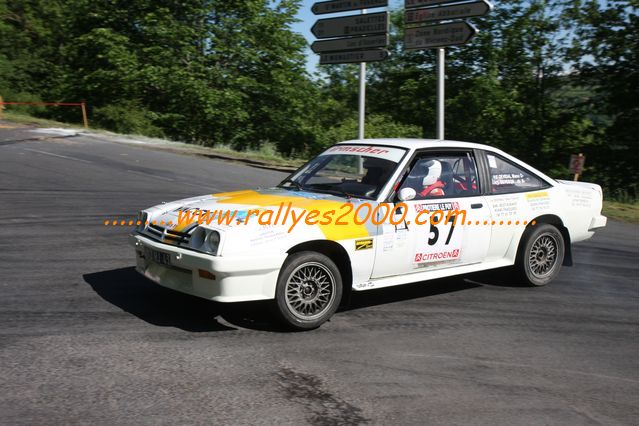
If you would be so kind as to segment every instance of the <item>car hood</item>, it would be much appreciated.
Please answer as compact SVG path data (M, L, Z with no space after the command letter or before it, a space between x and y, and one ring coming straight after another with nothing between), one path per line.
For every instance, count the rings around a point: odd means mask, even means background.
M188 232L198 225L212 228L228 230L235 228L241 229L245 232L256 228L257 221L254 217L249 221L254 226L240 226L247 216L250 210L269 210L276 211L280 209L284 212L290 205L290 210L316 210L322 213L334 209L339 217L340 209L347 203L353 204L353 211L360 204L368 200L350 199L329 194L292 190L281 188L271 188L258 190L247 190L206 195L179 200L159 205L145 211L149 214L149 220L157 225L179 232ZM333 223L327 224L309 225L320 228L325 237L329 239L353 238L370 235L376 228L368 223L357 225L353 224L351 220L348 226L338 226ZM227 211L229 216L234 211L233 221L219 223L217 217L224 216ZM206 214L210 211L210 223L198 222L200 211L207 218ZM191 221L185 221L185 217L191 217ZM298 228L302 228L306 225L302 222ZM348 214L345 220L349 220Z

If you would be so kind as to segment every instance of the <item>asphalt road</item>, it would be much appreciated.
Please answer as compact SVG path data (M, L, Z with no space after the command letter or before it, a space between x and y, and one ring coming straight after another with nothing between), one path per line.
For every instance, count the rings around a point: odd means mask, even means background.
M288 333L271 321L263 304L222 305L173 292L146 281L134 272L134 252L127 244L128 227L104 227L104 218L133 218L137 210L167 200L219 191L274 185L284 174L239 164L152 150L91 137L48 137L0 122L0 407L0 423L9 425L94 424L417 424L542 425L639 424L639 226L614 223L574 250L575 267L563 269L557 281L544 288L520 288L486 278L440 280L362 294L318 331Z

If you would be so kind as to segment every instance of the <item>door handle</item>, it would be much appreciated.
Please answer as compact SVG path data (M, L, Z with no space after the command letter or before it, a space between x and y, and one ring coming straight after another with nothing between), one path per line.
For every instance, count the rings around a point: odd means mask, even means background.
M471 208L474 209L482 208L483 206L483 204L481 203L474 203L476 204L471 204Z

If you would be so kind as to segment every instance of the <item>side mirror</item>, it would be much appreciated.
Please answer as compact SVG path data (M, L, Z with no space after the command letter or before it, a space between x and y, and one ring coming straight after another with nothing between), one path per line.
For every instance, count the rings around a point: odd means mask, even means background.
M415 198L416 196L416 192L413 188L407 187L403 188L399 191L398 197L400 201L409 201Z

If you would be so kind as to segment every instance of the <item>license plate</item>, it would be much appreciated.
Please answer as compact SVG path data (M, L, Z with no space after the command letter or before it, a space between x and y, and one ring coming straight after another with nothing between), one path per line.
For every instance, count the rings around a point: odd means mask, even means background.
M171 258L170 254L158 251L145 247L145 257L146 259L162 265L171 265Z

